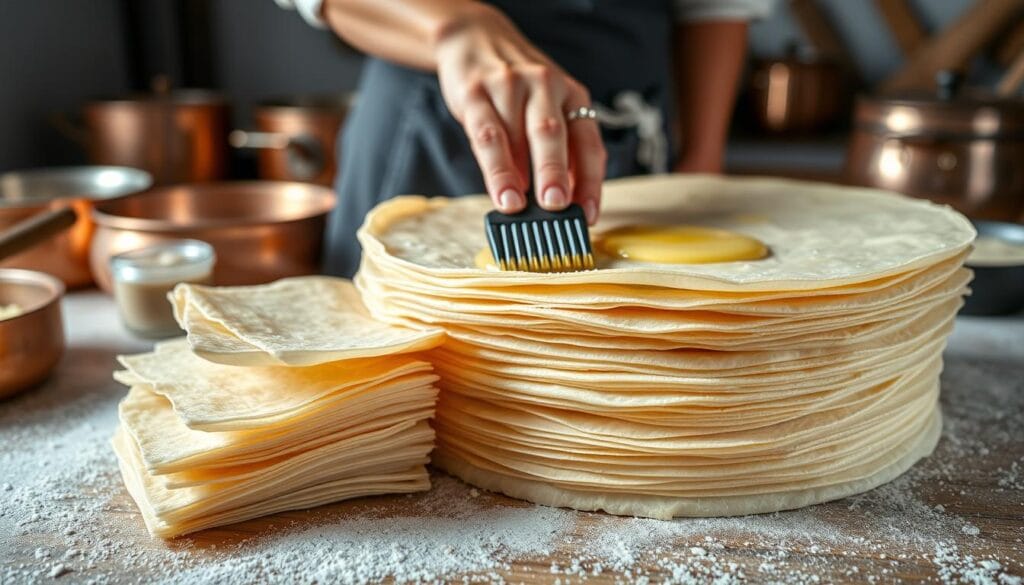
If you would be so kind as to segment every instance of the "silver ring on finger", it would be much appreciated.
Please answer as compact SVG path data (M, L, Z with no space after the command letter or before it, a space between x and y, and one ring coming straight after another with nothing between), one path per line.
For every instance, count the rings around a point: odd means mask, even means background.
M569 110L566 114L567 121L584 120L595 120L597 117L597 111L593 108L589 106L581 106Z

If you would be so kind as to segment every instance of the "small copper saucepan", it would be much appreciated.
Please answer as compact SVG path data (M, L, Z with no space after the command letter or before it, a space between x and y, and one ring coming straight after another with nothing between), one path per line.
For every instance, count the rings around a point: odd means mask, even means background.
M57 364L64 350L64 335L60 300L64 292L64 287L60 280L44 273L18 269L0 269L0 399L8 397L38 384L44 380Z
M778 134L802 134L823 131L836 123L846 110L849 102L847 95L850 84L847 73L840 64L811 55L802 56L792 48L785 58L756 61L750 83L750 94L757 121L764 130Z
M853 184L884 188L950 205L973 219L1017 221L1024 210L1024 100L957 90L955 76L946 73L940 76L937 93L894 96L862 97L857 102L846 164L846 179Z
M21 268L46 272L60 278L69 289L87 286L93 282L89 267L89 249L95 227L90 216L94 202L140 192L150 187L152 180L149 174L138 169L123 167L85 166L81 167L60 167L11 172L0 175L0 231L9 228L31 217L69 207L77 213L77 219L69 230L30 249L0 261L0 267Z
M214 284L227 285L261 284L285 277L319 272L322 243L327 215L335 205L336 196L330 188L306 183L253 181L195 184L163 187L98 205L93 214L97 228L91 252L91 265L99 286L109 293L112 289L109 261L112 256L170 240L195 239L212 244L218 259L214 274Z
M261 179L309 182L324 185L332 185L336 174L336 139L355 98L349 94L333 96L310 96L264 102L256 106L253 114L257 131L234 130L228 138L233 147L258 150L258 168Z

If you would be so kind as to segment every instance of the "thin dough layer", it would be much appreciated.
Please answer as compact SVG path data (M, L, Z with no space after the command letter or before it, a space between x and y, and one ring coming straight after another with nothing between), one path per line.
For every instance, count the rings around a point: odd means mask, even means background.
M689 226L728 230L766 243L771 255L761 259L703 264L660 264L599 256L597 271L547 274L479 269L473 258L486 244L479 220L490 204L486 198L434 199L402 197L376 207L359 232L365 255L356 282L373 317L396 326L446 330L449 341L427 354L441 380L433 463L475 485L543 504L656 518L772 512L845 497L887 482L933 450L942 424L937 404L942 351L973 273L962 266L975 232L967 220L951 209L886 192L780 180L665 176L611 181L605 186L602 219L591 231L595 238L623 226Z
M426 465L434 445L434 432L427 422L434 414L438 390L431 364L412 352L437 345L444 332L394 328L370 319L350 282L318 277L283 281L266 286L223 289L181 287L177 291L183 301L176 307L190 337L161 343L150 353L118 357L124 369L113 377L131 388L119 407L120 425L112 442L125 483L152 535L167 538L280 511L304 508L358 496L421 491L430 488Z

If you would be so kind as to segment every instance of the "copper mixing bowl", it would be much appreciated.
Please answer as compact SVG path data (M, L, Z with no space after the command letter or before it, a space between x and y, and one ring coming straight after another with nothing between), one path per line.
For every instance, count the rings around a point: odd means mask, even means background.
M64 351L64 335L60 300L65 290L62 281L45 273L19 269L0 269L0 306L16 304L22 311L20 315L0 320L0 398L5 398L43 382L59 361Z
M114 255L170 240L197 239L212 244L216 253L214 283L221 285L261 284L282 278L319 272L323 234L327 215L337 202L334 192L327 187L305 183L254 181L207 183L162 187L146 192L97 205L92 215L97 226L92 247L90 261L98 286L109 293L112 289L109 260Z

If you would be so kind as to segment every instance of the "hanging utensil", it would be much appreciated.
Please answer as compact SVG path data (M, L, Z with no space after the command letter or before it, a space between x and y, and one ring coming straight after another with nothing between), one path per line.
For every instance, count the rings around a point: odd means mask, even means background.
M1024 0L983 0L975 3L966 13L940 33L934 36L917 51L903 66L880 85L879 90L886 93L902 92L910 90L922 90L930 88L938 72L945 70L963 71L970 60L988 44L991 39L1024 10Z
M919 47L925 43L928 37L927 33L915 13L910 0L875 0L876 7L888 26L896 42L905 56L913 55Z
M1000 80L997 86L996 93L999 97L1008 98L1014 95L1024 83L1024 49L1018 55L1014 61L1010 63L1006 72Z

